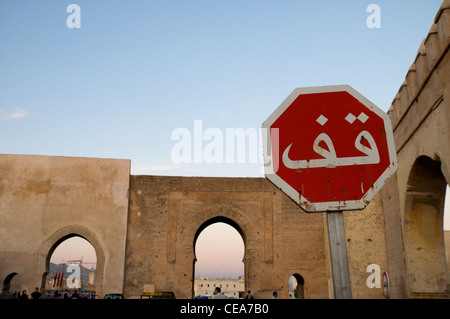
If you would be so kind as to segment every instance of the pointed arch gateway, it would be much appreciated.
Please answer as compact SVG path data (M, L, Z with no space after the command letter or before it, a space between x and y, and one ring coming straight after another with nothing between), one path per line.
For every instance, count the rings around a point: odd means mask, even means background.
M305 299L305 290L304 286L305 284L304 279L300 274L296 273L293 273L289 279L289 299Z
M21 285L20 286L21 280L21 276L17 272L13 272L8 275L7 275L3 281L2 289L6 289L6 291L20 291ZM12 284L14 283L12 282L17 281L17 285Z
M246 267L246 239L245 234L240 226L233 220L227 217L222 216L218 216L209 219L202 224L200 226L197 230L194 237L193 246L194 257L193 264L193 278L192 295L194 298L194 290L196 270L196 264L198 260L197 257L198 257L196 249L197 240L198 240L201 233L208 227L218 223L223 223L228 225L235 229L239 234L243 240L244 248L244 254L242 260L243 265L244 263L244 274L247 274ZM245 281L247 278L245 275ZM211 292L213 289L211 286ZM246 284L243 285L246 286Z
M448 273L446 259L443 222L444 218L444 204L446 187L447 183L441 169L441 162L426 156L420 156L416 160L409 174L407 187L404 224L404 237L406 273L411 298L436 297L446 293Z
M42 274L41 291L44 291L46 279L50 271L50 260L53 253L58 246L67 239L74 237L81 237L90 243L94 248L97 258L96 270L97 278L97 295L103 295L103 283L105 263L105 254L102 246L98 240L96 235L86 227L77 225L72 225L61 228L52 234L41 247L39 251L38 269Z

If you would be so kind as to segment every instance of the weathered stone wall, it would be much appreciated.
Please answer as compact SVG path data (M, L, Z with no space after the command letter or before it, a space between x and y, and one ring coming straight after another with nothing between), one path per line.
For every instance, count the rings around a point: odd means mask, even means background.
M367 271L368 266L374 264L380 267L381 275L387 268L386 245L382 198L379 193L369 204L363 211L344 212L344 219L347 242L347 250L351 284L352 294L352 298L358 299L363 298L379 299L384 298L382 289L376 288L369 288L367 285L367 279L372 273Z
M306 298L328 298L323 217L319 214L315 215L306 214L275 187L263 178L216 178L131 176L131 185L124 292L128 296L138 296L141 292L144 284L155 284L155 289L175 291L177 298L191 298L193 292L194 242L199 230L214 221L225 221L236 227L242 234L245 246L245 270L246 290L250 289L257 298L270 298L274 290L279 291L279 298L288 298L288 281L291 275L298 273L305 279Z
M442 216L436 216L429 224L422 221L414 221L420 229L411 231L412 218L417 219L419 206L416 196L429 196L429 200L443 201L444 182L440 190L432 190L431 184L427 193L424 189L418 190L411 186L410 175L418 158L426 157L440 164L441 177L450 182L450 55L448 54L450 42L450 1L445 0L436 16L434 23L419 49L415 60L408 72L404 81L388 112L392 121L399 165L395 180L382 190L386 227L388 266L392 281L392 296L400 298L411 297L414 293L427 292L444 292L445 283L438 283L445 275L431 275L430 268L420 256L427 250L441 250L439 259L443 259L442 252L444 251L442 226L437 234L439 243L434 245L416 243L413 245L411 240L426 233L435 233L435 229L442 221ZM435 260L437 264L445 264L444 260ZM443 210L436 208L437 214ZM426 210L431 211L429 206ZM425 216L430 217L431 213Z
M47 264L53 251L61 240L75 234L84 237L94 246L97 255L98 293L102 295L104 290L110 292L122 292L125 252L130 164L130 160L116 160L89 158L57 157L17 155L0 155L0 279L2 283L9 274L17 273L21 279L22 288L31 293L35 287L41 287L43 274L48 271Z

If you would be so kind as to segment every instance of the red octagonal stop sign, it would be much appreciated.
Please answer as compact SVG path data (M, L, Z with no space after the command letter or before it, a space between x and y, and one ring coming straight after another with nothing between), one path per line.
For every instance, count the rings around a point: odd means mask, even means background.
M265 169L265 176L307 212L316 212L363 209L381 188L389 177L393 175L397 168L396 150L389 116L348 85L322 87L300 88L293 91L290 95L263 124Z

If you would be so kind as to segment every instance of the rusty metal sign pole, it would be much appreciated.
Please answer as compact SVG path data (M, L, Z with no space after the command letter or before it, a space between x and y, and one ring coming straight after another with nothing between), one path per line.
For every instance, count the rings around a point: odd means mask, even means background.
M351 299L352 297L348 262L343 215L342 211L337 211L335 212L326 212L327 223L329 244L331 261L333 285L334 295L335 299Z

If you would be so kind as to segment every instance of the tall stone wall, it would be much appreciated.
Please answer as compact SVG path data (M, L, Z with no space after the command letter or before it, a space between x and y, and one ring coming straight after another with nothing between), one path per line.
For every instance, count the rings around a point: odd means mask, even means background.
M88 158L12 155L0 155L0 279L2 283L9 276L15 273L21 277L22 290L26 289L30 294L36 286L43 288L43 276L48 270L48 263L52 252L63 239L76 234L85 238L94 246L97 256L98 293L102 295L104 290L110 292L121 292L123 288L124 269L130 165L130 160L116 160Z
M448 54L450 41L450 1L445 0L436 15L434 23L419 49L414 62L411 66L388 112L392 121L399 165L397 174L382 191L387 244L386 249L392 287L392 296L399 298L412 297L414 293L429 292L435 288L429 288L437 285L436 280L441 280L444 274L435 277L440 279L431 279L426 268L431 266L419 263L421 251L432 249L443 251L442 227L439 229L439 223L442 223L442 216L438 216L431 222L439 231L437 240L440 247L428 248L418 243L414 249L410 249L411 238L419 236L419 233L427 233L436 232L422 221L417 223L422 230L409 231L412 222L409 218L417 217L418 213L412 214L410 204L411 199L417 202L418 196L429 196L428 202L432 199L442 201L445 183L436 190L431 190L431 184L428 191L413 189L410 178L417 159L428 158L440 165L440 174L448 183L450 179L450 55ZM446 284L439 284L441 293ZM435 209L442 212L442 206ZM441 264L446 264L442 261L435 261Z

